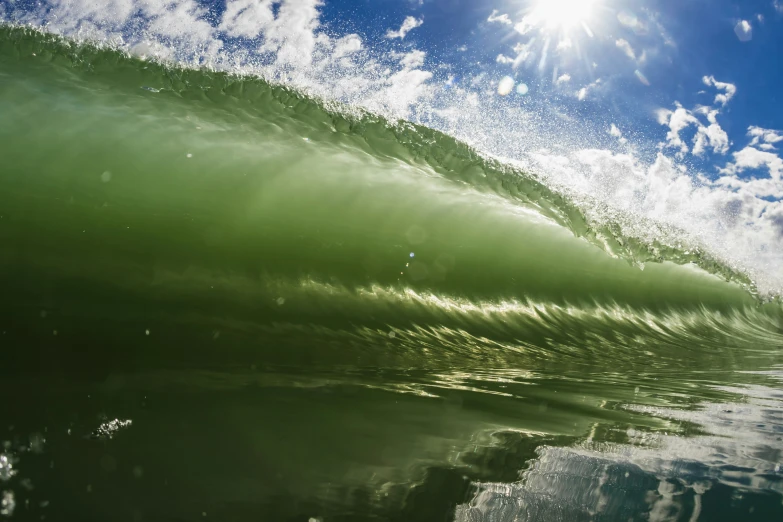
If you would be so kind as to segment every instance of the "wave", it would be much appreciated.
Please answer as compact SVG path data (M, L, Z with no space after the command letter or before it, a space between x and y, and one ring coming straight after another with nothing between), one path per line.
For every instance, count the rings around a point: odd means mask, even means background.
M36 309L77 322L129 320L139 332L165 321L202 332L208 342L213 332L244 339L252 335L292 349L273 352L285 360L304 349L309 359L358 357L369 346L382 347L373 356L402 366L422 356L432 364L439 360L494 360L497 367L511 366L513 358L597 355L621 359L645 352L664 354L700 343L700 357L719 347L775 346L781 340L780 304L759 305L749 276L688 242L678 230L605 211L605 220L536 176L483 154L439 131L320 100L258 78L141 60L115 49L78 43L27 28L5 26L0 31L0 109L4 113L0 134L4 171L0 181L0 234L7 247L0 256L8 317L27 325L23 310ZM342 346L340 352L310 353L310 338ZM626 235L628 229L644 230L644 235Z
M262 78L141 59L104 44L80 43L31 28L5 25L0 31L0 51L6 64L40 68L43 63L51 64L52 72L66 70L84 80L116 89L140 89L145 95L187 102L252 118L264 118L303 136L312 142L328 143L340 140L382 161L396 161L411 168L422 169L448 180L466 185L478 192L499 196L517 207L534 211L615 257L642 268L646 263L668 261L680 264L694 264L711 273L740 284L754 294L756 290L751 276L739 266L716 256L696 238L675 227L618 211L599 201L574 194L510 163L488 156L445 133L402 120L391 121L362 109L312 97L291 87L273 84Z

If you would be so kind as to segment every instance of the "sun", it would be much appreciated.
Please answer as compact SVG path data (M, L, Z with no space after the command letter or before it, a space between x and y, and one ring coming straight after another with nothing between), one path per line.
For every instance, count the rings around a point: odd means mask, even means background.
M595 7L599 0L535 0L530 17L534 18L538 25L551 29L555 29L568 30L577 26L585 26L595 11Z

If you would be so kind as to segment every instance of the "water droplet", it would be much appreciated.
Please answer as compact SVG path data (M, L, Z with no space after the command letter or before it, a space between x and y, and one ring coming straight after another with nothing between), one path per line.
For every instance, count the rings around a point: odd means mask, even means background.
M13 469L13 463L11 460L11 458L3 454L0 454L0 481L7 481L11 479L17 472Z
M109 171L104 171L101 175L101 181L105 183L106 183L110 182L112 177L112 173Z
M278 299L277 297L276 303L279 305L283 305L285 302L285 298L281 297L279 297Z
M13 491L3 491L2 496L0 499L0 514L7 516L12 516L16 505Z
M111 439L119 430L127 428L132 425L132 419L123 420L115 419L111 421L102 424L90 434L90 437L94 439Z

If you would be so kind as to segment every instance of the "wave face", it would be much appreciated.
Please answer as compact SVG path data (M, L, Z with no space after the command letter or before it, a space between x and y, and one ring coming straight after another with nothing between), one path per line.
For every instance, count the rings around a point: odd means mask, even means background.
M618 221L594 219L584 206L536 176L485 156L441 131L328 103L262 79L144 61L108 47L84 45L29 29L0 27L0 324L3 347L0 386L5 398L0 417L12 433L0 456L4 516L114 519L411 520L663 520L778 519L783 508L780 457L783 312L778 302L760 303L750 277L683 239L671 228L638 220L634 236Z

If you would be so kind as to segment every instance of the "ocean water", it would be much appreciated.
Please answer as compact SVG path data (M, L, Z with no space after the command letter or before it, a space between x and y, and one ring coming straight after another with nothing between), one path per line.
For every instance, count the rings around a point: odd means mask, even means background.
M260 79L144 61L109 48L85 45L24 28L1 26L0 31L0 504L0 517L14 520L527 521L688 521L783 520L783 307L759 298L749 277L698 247L671 243L652 223L647 240L625 236L617 222L592 220L579 204L534 175L482 154L444 133L316 99Z

